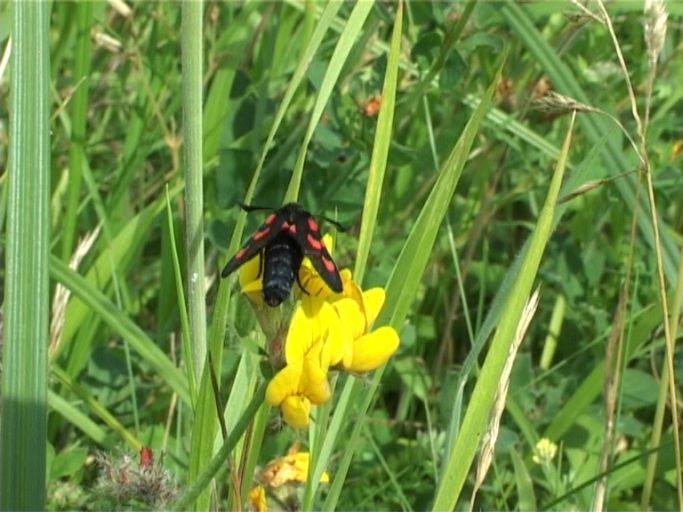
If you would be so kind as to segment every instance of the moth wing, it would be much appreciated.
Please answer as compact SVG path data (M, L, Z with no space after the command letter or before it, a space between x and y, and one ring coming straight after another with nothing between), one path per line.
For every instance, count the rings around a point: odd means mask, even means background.
M238 268L244 263L255 256L276 236L281 232L285 220L284 216L280 215L276 212L272 212L258 230L254 232L241 248L227 263L221 273L222 278L226 277Z
M308 257L317 272L332 290L338 293L343 292L343 286L339 271L324 243L322 239L317 221L310 215L303 215L296 221L296 239L303 252L304 256Z

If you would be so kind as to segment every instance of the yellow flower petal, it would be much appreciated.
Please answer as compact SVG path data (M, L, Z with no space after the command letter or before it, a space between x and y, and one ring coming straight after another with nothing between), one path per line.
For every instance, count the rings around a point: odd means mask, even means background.
M366 331L366 323L364 315L359 304L355 301L349 298L344 298L332 303L339 316L341 323L342 329L347 330L351 335L353 339L355 339L363 335Z
M314 325L313 319L307 315L302 307L297 306L292 316L285 343L285 358L288 364L302 361L310 349L314 341L313 333Z
M308 296L316 298L320 300L326 299L335 293L313 268L311 263L308 258L305 257L299 270L297 284L301 284L297 288L301 290L300 297Z
M265 490L263 486L257 485L250 490L248 498L250 509L256 512L267 512L267 506L266 495Z
M241 292L254 304L258 306L263 306L265 303L263 298L262 287L262 280L257 280L246 284L245 286L241 287Z
M327 323L328 327L327 335L324 339L324 344L328 351L329 357L328 366L335 366L349 353L351 353L353 339L350 331L343 329L340 318L336 311L333 307L328 306L326 316L323 321Z
M387 361L392 354L397 350L399 343L399 337L397 332L392 327L384 326L354 341L353 346L353 357L351 363L346 367L349 371L361 373L367 372L375 369Z
M312 359L307 357L304 361L299 388L299 393L309 399L312 404L322 404L329 400L331 393L326 372L315 363Z
M262 255L259 254L241 265L239 269L239 278L240 288L243 288L247 285L255 281L261 281L261 263Z
M334 239L331 234L327 233L323 235L322 240L330 255L332 255L334 250Z
M385 301L386 294L383 288L373 288L363 292L363 300L368 328L370 328L378 316Z
M279 405L289 396L297 394L303 370L303 360L297 363L289 364L279 371L269 383L266 392L266 402L271 405L275 406Z
M350 271L345 272L343 269L342 273L343 287L343 296L353 300L360 305L362 305L363 297L362 290L356 282L352 280Z
M303 299L307 296L323 300L335 294L335 293L320 276L314 268L309 258L305 257L302 262L298 273L297 288L299 290L298 297ZM333 254L334 242L333 237L328 233L323 236L322 240L329 253Z
M241 292L246 295L251 302L258 305L264 305L262 290L263 288L261 273L261 265L262 255L260 254L245 262L239 269L239 280Z
M314 295L310 295L302 292L299 296L301 302L300 304L304 311L306 315L310 318L312 318L319 314L321 309L325 303L325 300L321 298Z
M338 338L340 331L335 334L332 339L336 344L328 345L322 341L327 340L331 328L339 323L338 317L334 309L328 303L322 302L317 310L317 314L309 315L305 306L305 301L301 301L297 306L292 316L285 343L285 358L288 363L294 363L308 357L313 358L325 372L329 367L331 354L337 354L340 342Z
M309 422L311 402L306 397L298 396L288 396L281 404L281 409L285 422L293 428L302 429L308 426Z

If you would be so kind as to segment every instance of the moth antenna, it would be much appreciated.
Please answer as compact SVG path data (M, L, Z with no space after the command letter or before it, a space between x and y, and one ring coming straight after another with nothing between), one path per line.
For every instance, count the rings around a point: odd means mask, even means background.
M338 230L342 232L346 232L348 228L346 227L342 224L337 221L323 215L322 219L334 225Z
M252 205L248 205L242 202L237 201L237 205L240 206L244 211L248 212L259 211L274 211L274 208L262 206Z

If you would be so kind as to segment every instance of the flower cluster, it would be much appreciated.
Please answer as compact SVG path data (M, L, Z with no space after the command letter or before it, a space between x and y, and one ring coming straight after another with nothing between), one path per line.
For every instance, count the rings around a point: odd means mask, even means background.
M335 294L316 272L308 259L304 259L299 271L298 280L305 289L297 293L298 297L284 341L281 355L275 362L282 367L270 382L266 392L266 400L269 404L280 407L285 421L294 428L305 428L309 423L311 406L323 404L330 399L331 393L328 381L328 372L333 368L355 373L364 373L375 369L384 364L398 348L399 338L394 328L386 326L372 330L372 326L380 311L385 299L385 291L381 288L363 290L353 280L351 272L346 269L342 270L343 291ZM242 266L240 272L240 284L242 290L256 306L262 307L263 302L258 257ZM325 245L331 249L331 238L325 236Z

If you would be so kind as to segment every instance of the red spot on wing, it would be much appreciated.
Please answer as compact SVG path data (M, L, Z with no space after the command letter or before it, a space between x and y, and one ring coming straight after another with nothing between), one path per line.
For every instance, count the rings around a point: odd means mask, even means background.
M306 239L309 246L314 249L314 250L319 251L323 248L323 246L322 242L318 239L317 239L310 234L308 234Z
M319 230L317 222L311 217L310 216L307 220L309 228L311 231L316 232Z
M243 258L248 249L247 247L241 249L236 253L235 258L237 260L239 260Z
M266 219L264 223L269 225L273 223L277 217L277 214L275 213L271 213Z
M335 272L336 270L336 266L332 260L324 256L321 257L321 258L324 265L326 269L330 272Z
M292 235L296 235L297 229L295 224L291 224L293 225L289 225L288 230Z
M291 225L289 222L285 221L282 225L282 228L280 228L284 231L288 231L290 229Z
M268 226L262 230L258 231L253 234L251 238L255 241L257 241L267 236L270 231L270 227Z

